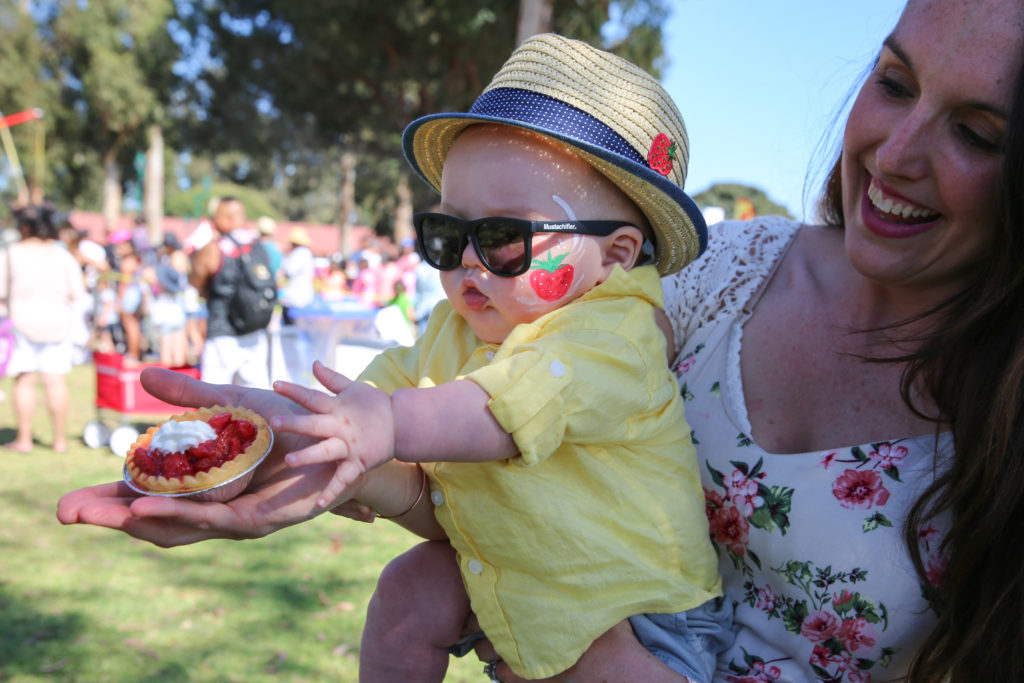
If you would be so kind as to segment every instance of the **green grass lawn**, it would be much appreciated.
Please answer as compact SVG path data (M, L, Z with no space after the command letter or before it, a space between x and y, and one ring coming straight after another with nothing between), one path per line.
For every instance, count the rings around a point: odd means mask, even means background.
M356 681L360 634L366 605L381 568L389 559L415 543L415 538L390 523L366 525L329 515L253 542L211 541L184 548L163 550L115 531L78 525L66 528L55 520L56 501L66 491L120 478L123 461L105 449L91 450L79 438L85 423L96 416L93 366L77 367L68 379L73 398L67 454L50 451L50 427L41 400L36 418L36 449L30 455L0 451L0 681ZM472 656L452 663L447 681L482 680L482 666ZM0 384L8 397L0 402L0 444L14 437L10 379Z

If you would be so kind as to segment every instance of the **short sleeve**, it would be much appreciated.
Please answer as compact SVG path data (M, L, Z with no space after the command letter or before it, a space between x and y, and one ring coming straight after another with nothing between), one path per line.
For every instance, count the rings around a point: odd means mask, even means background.
M658 414L651 406L665 405L674 398L673 384L665 382L664 341L647 308L649 322L641 324L630 318L628 335L606 330L583 329L545 335L532 343L516 345L515 351L466 376L492 396L488 406L497 421L514 439L522 457L514 462L528 466L548 458L562 443L607 445L640 438L646 427L645 421ZM649 366L654 361L660 365L656 370Z
M567 395L573 386L574 368L571 359L535 348L522 350L503 360L480 369L466 377L482 387L491 396L488 406L492 414L505 431L512 435L520 451L522 464L529 465L544 459L562 443L565 437L568 416Z

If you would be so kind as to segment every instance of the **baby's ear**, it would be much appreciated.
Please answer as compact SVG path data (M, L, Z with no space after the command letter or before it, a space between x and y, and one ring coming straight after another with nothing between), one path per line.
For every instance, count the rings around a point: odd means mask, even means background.
M636 263L640 256L644 240L643 233L636 227L625 225L617 229L606 238L604 258L604 264L608 266L620 265L624 270L630 270Z

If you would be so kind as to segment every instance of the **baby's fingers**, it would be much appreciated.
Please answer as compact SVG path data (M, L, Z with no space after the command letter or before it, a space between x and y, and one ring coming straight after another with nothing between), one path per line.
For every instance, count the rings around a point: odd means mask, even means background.
M317 501L318 508L326 508L336 501L344 492L350 482L346 482L342 477L341 472L343 463L339 463L339 467L334 476L321 493Z
M349 456L349 450L344 441L334 438L329 438L289 454L285 456L285 462L292 467L297 467L345 459Z
M338 462L338 466L334 475L317 500L317 505L321 508L326 508L336 501L344 492L365 470L363 466L356 459L350 458Z
M343 375L329 368L319 361L315 361L312 368L313 374L327 389L335 393L340 393L346 389L352 384L352 381Z
M325 439L336 436L344 432L345 425L332 415L310 414L312 415L275 415L269 421L271 428L276 432L281 431L301 434Z
M326 414L330 412L332 407L332 397L322 392L304 387L300 385L284 381L277 381L272 385L275 392L290 399L309 410L321 414Z

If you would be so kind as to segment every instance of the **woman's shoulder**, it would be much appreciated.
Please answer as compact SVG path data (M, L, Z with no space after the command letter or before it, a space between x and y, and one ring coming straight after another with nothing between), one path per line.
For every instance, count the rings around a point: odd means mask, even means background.
M738 313L771 275L801 227L801 223L781 216L765 216L746 221L725 221L709 227L708 247L700 257L681 271L662 280L665 297L665 309L675 329L677 346L694 331L702 326L722 317L732 317Z

